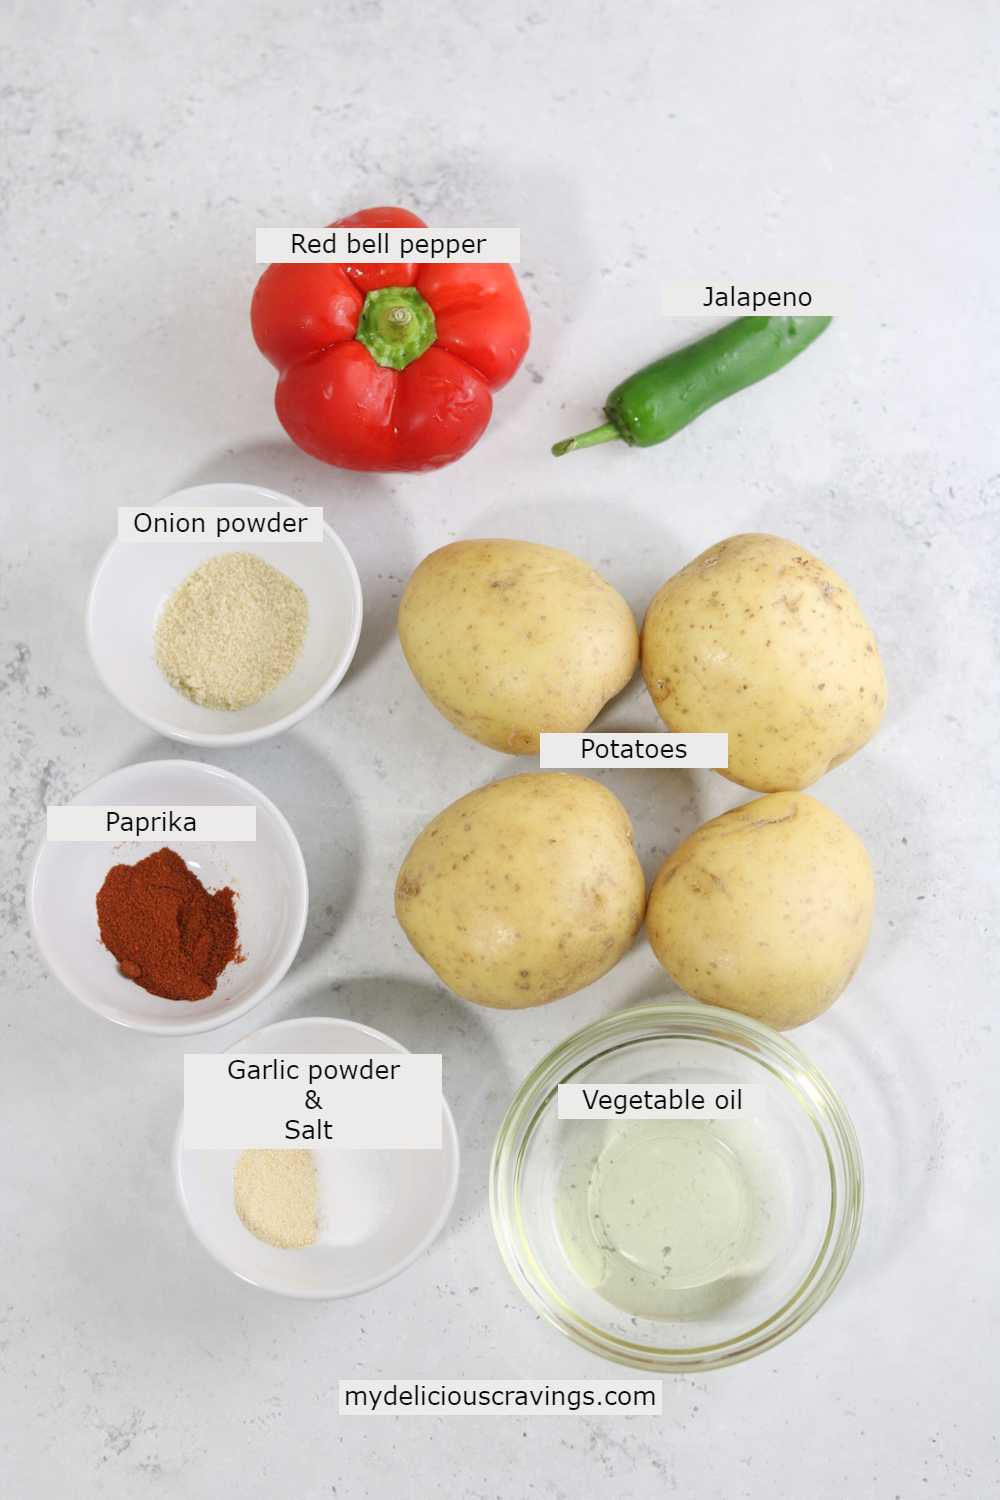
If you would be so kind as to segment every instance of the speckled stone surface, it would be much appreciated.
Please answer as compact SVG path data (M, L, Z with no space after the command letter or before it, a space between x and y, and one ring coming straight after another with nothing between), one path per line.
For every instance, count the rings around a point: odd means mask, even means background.
M0 1263L0 1398L4 1493L42 1498L457 1497L691 1496L701 1500L979 1500L996 1493L997 1265L996 791L998 506L995 236L997 195L996 16L988 4L803 5L424 4L22 3L5 7L3 387L7 462L0 592L4 976ZM801 540L846 576L865 605L888 663L892 709L880 737L818 790L868 841L880 886L872 950L845 998L797 1038L838 1085L857 1122L868 1168L868 1209L856 1258L834 1299L803 1332L758 1361L706 1378L666 1380L663 1418L338 1419L339 1377L603 1377L615 1372L563 1341L521 1304L494 1251L484 1190L489 1144L512 1090L545 1049L590 1018L668 988L644 942L592 990L534 1013L485 1013L445 995L393 925L390 889L403 850L431 813L511 763L461 738L425 703L402 661L392 626L402 580L425 552L454 536L504 534L570 547L601 568L640 612L665 577L717 538L759 528ZM355 668L330 703L281 741L216 757L276 798L301 836L314 890L300 961L251 1019L187 1044L215 1050L275 1017L319 1011L363 1018L417 1048L441 1051L465 1153L458 1207L441 1241L400 1280L357 1302L305 1306L253 1292L206 1258L181 1221L169 1169L185 1044L119 1031L83 1009L45 973L25 928L23 887L44 809L120 763L177 753L132 721L99 687L80 624L91 570L115 528L114 508L219 478L259 481L324 507L362 571L368 617ZM247 330L255 225L313 223L376 202L404 202L435 223L519 225L535 333L526 368L499 401L489 437L461 464L431 477L358 477L327 470L290 447L271 414L272 379ZM852 308L795 369L724 406L654 454L609 447L555 463L547 444L590 423L613 382L701 325L660 316L666 283L755 277L834 281L851 290ZM743 799L712 773L643 771L607 777L633 814L647 871L695 824ZM610 726L657 727L637 684L606 717Z

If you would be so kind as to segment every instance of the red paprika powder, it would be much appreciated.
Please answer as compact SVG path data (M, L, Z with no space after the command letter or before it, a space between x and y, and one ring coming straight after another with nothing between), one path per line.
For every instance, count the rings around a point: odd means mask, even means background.
M120 972L149 992L166 999L194 1001L210 997L225 966L240 959L233 890L228 887L209 893L177 853L165 847L132 865L119 864L110 869L97 896L97 914L101 940L118 961Z

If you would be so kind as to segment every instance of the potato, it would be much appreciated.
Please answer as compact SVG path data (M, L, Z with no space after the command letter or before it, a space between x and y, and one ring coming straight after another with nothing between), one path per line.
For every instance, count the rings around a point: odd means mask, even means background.
M795 1027L817 1016L837 998L855 972L869 939L874 899L873 875L865 848L856 834L833 812L805 793L787 792L760 797L703 825L669 856L653 883L647 913L647 932L657 958L680 987L699 1000L738 1011L779 1028Z
M728 732L730 766L720 774L759 792L807 788L862 747L878 728L886 704L886 684L876 643L852 593L842 579L802 547L773 535L749 534L731 537L701 554L659 589L647 612L642 633L642 671L661 719L675 732Z
M586 777L561 773L528 773L492 783L458 800L436 817L418 837L404 860L396 885L396 914L412 945L453 992L476 1003L503 1008L533 1007L560 998L595 981L623 957L642 923L646 881L635 853L629 815L611 792Z
M541 731L582 732L633 676L638 660L638 632L633 614L623 598L588 565L568 552L534 543L506 540L472 540L452 543L430 554L415 570L404 593L399 614L399 636L410 669L433 704L457 728L490 748L516 754L537 754Z

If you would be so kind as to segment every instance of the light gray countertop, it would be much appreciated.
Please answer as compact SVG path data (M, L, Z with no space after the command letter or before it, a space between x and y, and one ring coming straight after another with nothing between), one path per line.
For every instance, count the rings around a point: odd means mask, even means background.
M9 800L4 820L0 1374L6 1493L36 1497L454 1497L692 1496L700 1500L980 1500L997 1490L997 874L997 287L985 246L997 228L996 7L970 3L813 6L443 4L52 4L7 7L4 348L8 462L0 568L0 734ZM390 890L403 851L430 814L512 764L453 732L415 688L393 634L400 586L425 552L456 536L502 534L562 545L595 563L640 612L663 580L714 540L751 529L799 539L848 578L877 632L890 677L891 711L878 739L817 789L866 839L876 869L880 905L870 953L846 996L796 1038L836 1083L857 1123L867 1167L867 1210L857 1254L835 1297L804 1330L765 1357L713 1376L665 1380L663 1418L338 1419L339 1377L603 1378L617 1373L564 1341L523 1306L494 1249L484 1190L489 1147L511 1092L547 1047L595 1016L670 988L643 940L603 982L553 1006L512 1015L479 1010L444 993L394 925ZM313 887L312 912L300 958L278 991L245 1020L186 1045L219 1049L272 1018L317 1011L361 1018L421 1050L440 1050L465 1156L456 1212L438 1244L399 1280L357 1301L306 1306L255 1292L211 1262L178 1213L169 1167L185 1044L118 1030L82 1008L45 972L25 928L23 887L44 810L117 765L179 752L132 721L101 689L86 654L81 615L91 572L115 525L115 509L218 478L260 482L324 508L359 563L368 614L355 668L327 706L277 742L213 757L273 796L301 837ZM271 412L272 372L252 347L247 324L256 224L311 224L376 202L401 202L441 225L520 225L534 344L483 442L461 463L428 477L365 477L328 470L289 445ZM661 315L667 282L754 278L834 281L849 294L845 313L796 369L719 408L660 451L608 448L554 462L548 443L592 423L612 383L701 326ZM608 774L634 819L647 872L698 822L743 800L742 791L707 771ZM652 707L636 684L607 716L608 725L656 728Z

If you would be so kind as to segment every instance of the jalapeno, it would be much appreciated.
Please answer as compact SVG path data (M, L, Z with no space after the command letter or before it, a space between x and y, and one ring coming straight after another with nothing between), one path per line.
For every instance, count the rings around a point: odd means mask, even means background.
M604 408L608 421L592 430L554 444L552 451L555 456L617 439L638 447L650 447L668 439L715 404L782 368L817 338L831 321L831 317L751 317L741 318L639 370L613 389Z

